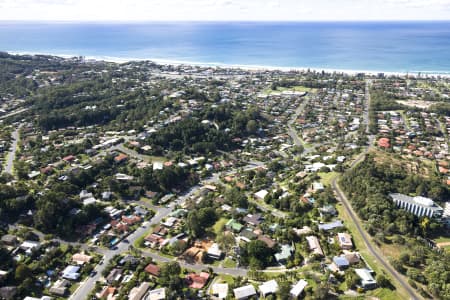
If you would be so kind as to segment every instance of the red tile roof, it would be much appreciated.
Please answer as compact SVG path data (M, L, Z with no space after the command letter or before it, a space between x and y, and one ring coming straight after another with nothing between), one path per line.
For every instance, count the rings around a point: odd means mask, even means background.
M390 146L390 140L387 138L380 138L378 142L378 146L384 148L389 148Z
M160 273L160 267L156 266L158 265L152 264L150 264L146 266L145 271L150 274L156 277L158 277Z

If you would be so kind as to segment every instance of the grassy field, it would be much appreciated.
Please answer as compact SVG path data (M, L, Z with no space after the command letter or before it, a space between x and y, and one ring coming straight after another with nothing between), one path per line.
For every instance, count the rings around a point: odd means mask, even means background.
M435 241L433 242L440 243L445 243L450 242L450 237L446 236L442 236L433 240Z
M219 280L216 282L224 282L229 284L233 284L234 283L234 279L232 275L222 274L219 276Z
M394 244L384 244L380 247L384 256L388 258L392 257L393 258L398 259L404 247Z
M389 275L380 268L379 264L376 260L370 253L366 246L355 225L347 214L342 205L336 205L340 218L344 221L344 224L350 232L351 234L356 248L364 259L375 272L377 274L382 274L389 279L392 284L396 287L396 290L382 289L378 289L370 293L381 293L378 298L387 300L392 299L408 299L408 295L406 293L396 281L392 279Z
M331 185L331 181L339 174L336 172L327 172L329 173L322 172L318 172L320 173L316 173L320 176L321 180L319 181L324 185L328 186Z
M315 89L314 89L302 86L294 86L292 87L287 88L283 87L277 87L277 89L276 90L272 90L271 88L264 90L263 94L264 94L268 95L285 91L305 92L314 92L317 90Z

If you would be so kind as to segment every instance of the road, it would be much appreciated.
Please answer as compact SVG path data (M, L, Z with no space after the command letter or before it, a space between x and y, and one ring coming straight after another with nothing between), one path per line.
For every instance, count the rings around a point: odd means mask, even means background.
M140 227L127 237L128 243L123 241L118 244L115 250L108 249L103 251L103 263L98 265L94 269L97 273L94 277L88 277L83 281L75 292L71 295L70 300L84 300L89 293L93 290L96 281L100 280L102 271L104 270L114 256L120 254L129 250L130 245L133 245L137 239L145 234L150 226L158 224L174 210L175 204L179 205L183 205L185 201L202 187L201 185L196 185L185 195L181 196L168 207L157 207L145 202L140 201L139 204L156 211L155 215L148 223L145 227ZM232 269L216 267L213 267L214 272L224 274L228 274L236 276L241 276L245 275L247 271L244 269L236 268ZM155 253L145 250L141 252L145 256L151 257L158 262L168 262L172 260ZM201 271L209 266L199 264L195 265L187 264L183 262L179 262L182 267ZM215 173L211 177L203 182L217 182L219 179L219 174Z
M16 153L19 139L19 127L18 127L13 131L12 136L13 140L11 145L10 150L7 156L7 160L6 163L4 170L4 172L11 174L12 174L14 160L15 160Z
M303 98L304 100L296 110L292 118L288 121L287 125L288 129L287 133L292 139L295 145L303 148L303 154L306 154L310 152L315 149L313 147L309 148L305 147L304 143L303 142L299 137L296 129L292 126L296 121L299 115L303 113L305 107L309 101L309 96L307 95Z
M17 114L19 114L28 110L30 109L28 108L21 108L23 109L16 110L9 113L5 114L1 116L0 115L0 120L4 119L8 117L13 116Z
M364 122L364 123L366 126L366 134L370 135L370 131L369 122L370 122L369 117L370 101L371 103L370 92L370 86L372 82L372 81L368 79L366 80L365 89L365 107L363 116Z
M396 270L391 267L389 263L383 255L381 255L379 250L374 248L372 242L363 228L360 220L356 215L351 206L347 198L340 188L335 177L335 179L332 182L332 187L338 198L343 205L347 213L356 227L360 236L361 236L364 241L365 245L369 251L378 261L389 274L404 288L412 299L422 299L422 297L418 296L414 289L412 289L405 279ZM360 156L363 158L365 156ZM356 166L356 164L353 165Z
M117 150L126 154L131 157L133 157L146 162L149 163L155 160L149 156L141 154L140 154L137 152L124 146L123 143L121 143L110 148L110 150Z
M416 292L407 282L403 276L399 274L396 270L392 268L386 258L381 254L379 250L375 248L370 238L363 228L361 221L354 211L346 196L341 189L337 182L337 178L333 178L331 185L338 199L342 204L346 212L356 226L358 233L362 238L365 245L373 257L375 257L387 273L400 284L410 297L412 299L423 299ZM369 146L350 164L350 170L363 161L367 153L373 145L374 136L369 135ZM369 86L370 82L366 82L366 110L368 113L368 108L370 104L370 99ZM368 121L366 124L368 134Z
M120 254L129 250L129 246L134 244L135 241L140 237L145 234L149 226L160 223L161 220L169 215L173 210L169 208L160 208L156 214L151 220L148 225L144 227L140 227L130 235L129 235L127 239L130 243L121 242L117 245L117 249L113 250L108 250L104 251L103 263L98 265L93 269L98 273L92 277L87 277L84 282L81 282L79 288L73 293L69 299L74 300L85 300L88 294L92 291L95 286L95 282L99 280L102 276L101 273L106 267L114 256Z

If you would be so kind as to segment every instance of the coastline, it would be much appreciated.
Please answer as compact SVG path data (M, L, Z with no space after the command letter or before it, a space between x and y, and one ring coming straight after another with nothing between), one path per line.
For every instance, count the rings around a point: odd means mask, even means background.
M362 73L371 76L376 76L379 74L383 74L386 76L404 76L425 78L430 77L437 77L450 78L450 71L393 71L371 70L341 69L314 67L299 67L295 66L291 67L279 66L255 65L230 64L218 62L202 62L178 60L155 58L141 58L105 56L79 55L66 54L46 53L26 51L10 51L6 50L7 53L13 55L46 55L64 58L65 59L82 56L87 60L98 61L102 61L121 64L125 63L134 62L150 61L160 65L185 66L191 66L219 68L239 69L249 71L272 71L289 72L293 71L298 72L307 72L305 71L345 74L352 76Z

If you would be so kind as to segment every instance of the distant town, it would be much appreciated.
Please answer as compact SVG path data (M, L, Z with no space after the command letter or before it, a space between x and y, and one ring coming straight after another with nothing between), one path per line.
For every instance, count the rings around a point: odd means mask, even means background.
M175 299L450 299L450 78L437 76L333 73L304 70L283 71L157 64L150 61L120 63L42 55L12 55L0 52L0 299L65 299L152 300Z

